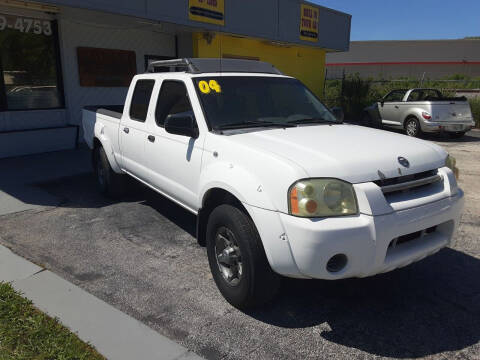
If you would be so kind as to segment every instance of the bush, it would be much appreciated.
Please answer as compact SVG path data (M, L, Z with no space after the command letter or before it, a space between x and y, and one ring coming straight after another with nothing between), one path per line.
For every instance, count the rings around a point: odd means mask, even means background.
M371 88L371 84L369 80L362 79L357 75L344 79L343 84L341 90L341 105L347 117L351 118L357 114L361 113L363 109L369 101L369 96Z
M478 98L469 99L469 101L471 108L473 117L476 123L476 127L479 128L480 128L480 98L476 97Z

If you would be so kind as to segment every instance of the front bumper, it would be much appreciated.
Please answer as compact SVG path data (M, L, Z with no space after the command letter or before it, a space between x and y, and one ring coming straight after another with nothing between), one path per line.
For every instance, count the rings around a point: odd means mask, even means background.
M463 192L459 189L455 195L427 204L382 215L372 215L360 214L356 216L319 219L309 219L296 217L285 214L252 207L248 207L260 233L269 262L274 271L285 276L300 278L335 279L354 277L365 277L393 270L424 258L451 244L453 235L458 225L464 203ZM344 254L347 260L346 264L341 270L333 272L326 269L330 259L337 254ZM392 246L392 241L397 241L396 246ZM405 241L409 237L413 238Z

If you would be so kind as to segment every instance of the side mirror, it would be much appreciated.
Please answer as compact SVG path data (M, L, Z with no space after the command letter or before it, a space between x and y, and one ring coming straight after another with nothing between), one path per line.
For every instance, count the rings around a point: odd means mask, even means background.
M188 114L182 113L178 114L170 115L166 118L164 126L166 131L169 133L184 136L197 139L199 135L199 131L194 116Z
M343 123L344 119L344 113L342 108L340 107L334 107L330 109L332 110L331 111L339 123Z

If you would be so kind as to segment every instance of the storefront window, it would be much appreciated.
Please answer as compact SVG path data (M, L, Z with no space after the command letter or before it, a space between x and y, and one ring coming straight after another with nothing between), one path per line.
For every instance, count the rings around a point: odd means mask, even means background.
M1 73L0 82L0 110L25 110L58 108L63 107L63 96L60 85L57 40L55 28L55 22L43 19L38 19L20 16L3 14L0 13L0 69Z

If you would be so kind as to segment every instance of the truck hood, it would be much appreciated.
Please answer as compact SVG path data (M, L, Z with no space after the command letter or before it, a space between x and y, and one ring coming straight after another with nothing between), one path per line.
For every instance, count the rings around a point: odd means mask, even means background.
M309 177L329 177L338 178L353 183L358 183L379 180L383 175L387 178L402 176L435 169L444 166L447 153L441 147L429 142L390 132L352 125L335 125L304 126L292 128L255 131L231 136L230 139L245 146L258 149L292 161L305 170ZM398 157L408 159L409 168L402 166L399 162Z

